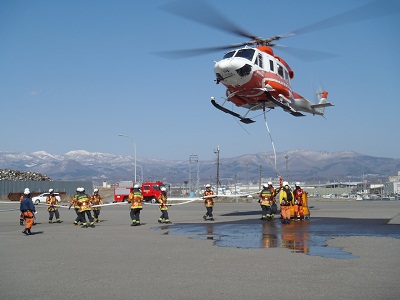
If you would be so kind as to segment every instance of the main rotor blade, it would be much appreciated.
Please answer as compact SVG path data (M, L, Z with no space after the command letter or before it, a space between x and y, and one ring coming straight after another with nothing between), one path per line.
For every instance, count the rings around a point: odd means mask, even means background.
M256 42L250 41L249 42L237 44L222 46L211 47L205 48L187 49L181 50L161 51L157 52L151 52L155 55L161 56L167 58L177 59L182 58L192 57L206 54L222 50L229 50L248 45L252 45Z
M373 2L337 15L331 17L301 28L293 31L287 35L297 35L329 28L348 24L388 15L395 14L400 12L400 1L396 0L380 0Z
M296 48L298 47L289 47L281 45L275 44L274 43L274 47L279 49L279 50L292 56L300 60L305 61L316 61L330 59L338 57L338 55L326 52L315 50Z
M243 37L247 37L251 39L256 39L256 36L250 34L245 31L232 22L212 7L205 2L197 0L178 0L159 7L165 11L190 20L208 26L230 33Z

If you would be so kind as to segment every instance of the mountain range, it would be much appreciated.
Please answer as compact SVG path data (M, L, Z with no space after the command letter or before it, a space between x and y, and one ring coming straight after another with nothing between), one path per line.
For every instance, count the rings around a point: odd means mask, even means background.
M197 160L164 160L144 158L137 158L136 170L137 180L160 180L176 185L181 185L190 178L199 178L199 183L216 182L217 166L219 166L219 176L221 184L245 183L258 183L261 174L262 180L267 180L281 176L288 181L327 182L342 182L367 180L371 181L386 180L388 176L396 175L400 168L400 159L376 157L369 156L350 151L333 152L300 150L276 153L276 168L274 168L275 160L273 153L246 154L241 156L230 158L220 158L218 163L216 159L203 161ZM61 155L48 153L43 151L29 153L25 152L0 152L0 169L10 169L22 171L37 172L47 175L53 180L88 180L98 184L106 181L111 184L124 180L134 180L134 161L132 157L81 150L76 150Z

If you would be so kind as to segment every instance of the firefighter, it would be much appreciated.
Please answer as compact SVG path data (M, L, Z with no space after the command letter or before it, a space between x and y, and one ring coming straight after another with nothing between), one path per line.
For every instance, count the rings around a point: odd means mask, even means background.
M88 228L88 225L86 221L86 215L88 216L89 224L90 227L95 227L94 222L94 220L91 214L90 199L90 197L85 193L85 189L82 187L80 188L79 189L79 193L77 199L77 200L79 207L79 211L80 221L82 225L82 228Z
M260 199L259 201L262 211L262 215L261 219L263 220L267 220L268 221L273 219L274 215L274 213L272 209L272 205L276 202L275 198L276 194L275 190L272 185L272 182L268 182L268 184L264 184L262 189L259 194Z
M25 223L25 229L21 232L27 235L31 235L31 228L34 222L34 213L36 213L35 207L30 196L30 192L29 188L25 188L23 198L20 203L20 210L24 217Z
M91 198L91 204L95 206L98 205L102 205L103 203L101 195L99 193L99 189L95 188L93 194L93 195ZM101 207L94 207L92 208L93 210L94 220L96 223L100 222L99 218Z
M213 214L214 199L216 196L211 188L211 186L210 184L206 184L206 189L204 193L203 194L203 198L205 202L206 212L206 213L203 217L204 220L207 220L207 217L209 217L209 220L214 221Z
M49 193L50 193L49 197L46 198L46 203L50 205L47 208L47 209L49 213L49 223L53 223L53 217L55 214L56 221L57 223L61 223L60 217L58 209L58 200L55 195L53 189L49 189Z
M160 207L161 214L160 218L158 220L159 223L170 223L168 212L168 207L167 192L166 187L162 186L161 188L161 192L158 198L158 202L160 203L159 209Z
M285 181L280 192L280 198L279 196L282 219L282 223L287 224L291 223L290 222L291 213L290 208L293 204L293 197L294 199L293 193L288 183L288 182Z
M129 195L129 198L128 203L131 203L130 210L130 216L132 221L131 226L140 226L140 213L143 207L142 205L143 197L142 193L140 189L140 185L139 184L135 184L133 189Z
M303 191L300 186L300 184L301 183L297 182L295 184L295 190L293 191L294 197L294 216L295 220L302 220L304 219L303 202Z
M80 222L79 205L77 200L79 195L79 191L80 189L79 186L76 190L76 193L72 198L70 202L69 209L73 206L77 216L73 224L77 226L78 226Z

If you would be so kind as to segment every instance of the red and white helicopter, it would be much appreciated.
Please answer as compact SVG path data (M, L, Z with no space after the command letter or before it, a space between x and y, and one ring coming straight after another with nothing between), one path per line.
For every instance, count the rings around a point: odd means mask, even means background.
M218 104L212 96L211 102L214 106L224 112L239 118L242 122L247 124L255 121L246 117L249 112L260 109L280 107L284 110L297 117L305 115L301 112L309 113L315 115L324 115L324 108L334 105L327 101L327 91L322 92L319 102L315 104L293 91L290 84L290 79L294 78L294 72L283 59L275 55L269 43L263 42L263 45L252 48L246 47L231 51L225 54L222 60L215 63L214 69L216 76L216 83L221 83L226 86L226 99L222 105ZM229 101L240 107L246 108L247 112L244 117L224 107L226 101Z
M240 119L244 123L253 123L253 119L246 117L251 111L262 109L280 107L285 111L297 117L302 116L306 113L323 116L325 108L334 105L327 100L328 93L325 91L318 93L319 102L315 104L297 93L292 89L290 80L294 78L294 72L284 59L274 53L272 47L278 47L284 51L290 49L274 43L283 38L308 32L368 19L392 13L390 7L390 1L377 1L321 21L286 34L263 38L250 34L238 27L206 3L201 1L178 0L163 6L162 9L168 12L202 24L244 37L250 40L239 44L225 46L175 51L163 51L162 55L178 58L198 55L215 51L235 49L226 53L220 61L215 62L214 69L217 84L223 84L226 88L226 97L224 103L218 104L212 96L211 101L216 108ZM237 107L246 108L247 112L241 115L229 109L224 106L227 101L234 103ZM317 54L318 59L332 57L330 54L316 51L306 50L310 55ZM303 53L305 50L297 49Z

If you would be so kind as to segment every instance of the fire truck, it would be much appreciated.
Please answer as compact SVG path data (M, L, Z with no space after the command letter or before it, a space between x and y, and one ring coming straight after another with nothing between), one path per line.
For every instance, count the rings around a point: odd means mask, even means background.
M159 181L150 182L146 181L146 182L142 183L141 189L144 199L144 201L148 202L157 203L158 198L161 193L161 187L165 187L165 184L163 182ZM129 198L129 194L133 191L134 181L119 181L119 186L114 188L114 202L126 202Z

